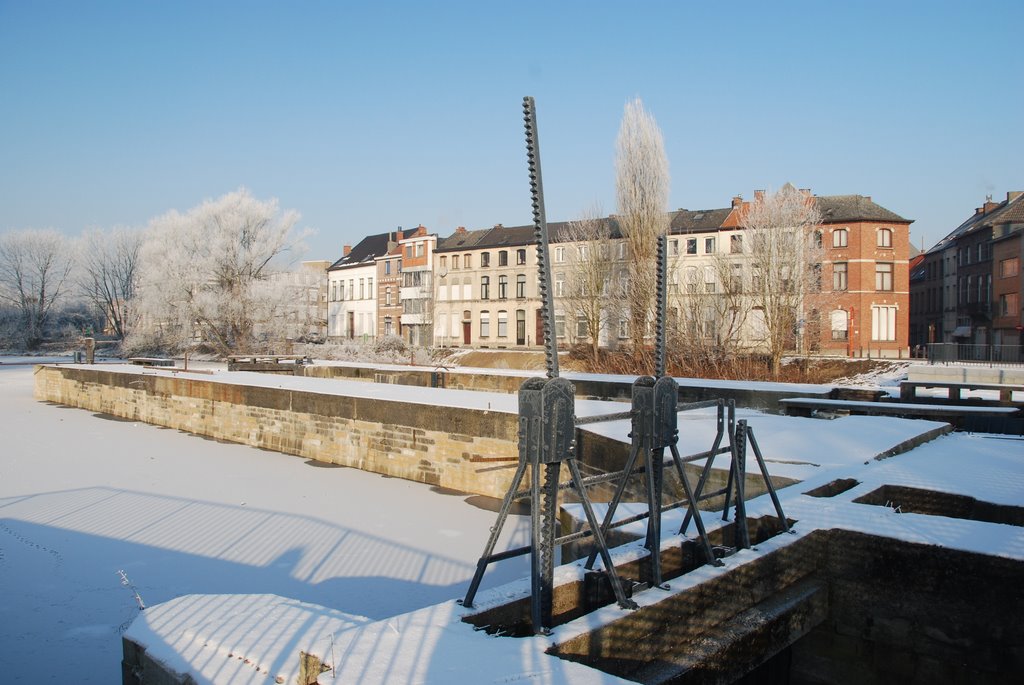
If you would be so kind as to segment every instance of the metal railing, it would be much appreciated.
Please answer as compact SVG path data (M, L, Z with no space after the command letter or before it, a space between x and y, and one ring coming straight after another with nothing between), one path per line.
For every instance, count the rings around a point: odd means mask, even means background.
M927 357L930 364L969 363L975 364L1024 366L1024 351L1020 345L973 344L950 343L932 343L927 346Z

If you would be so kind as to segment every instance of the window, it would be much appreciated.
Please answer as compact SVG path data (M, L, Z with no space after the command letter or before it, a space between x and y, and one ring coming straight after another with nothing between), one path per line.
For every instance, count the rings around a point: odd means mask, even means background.
M1008 293L1000 295L999 304L999 316L1016 316L1019 310L1019 297L1018 293Z
M472 254L465 254L463 257L463 262L464 268L468 269L472 269Z
M445 271L447 268L447 256L440 256L439 261L439 267L441 271Z
M517 274L516 293L516 297L521 299L526 297L525 291L526 287L526 274Z
M498 252L498 266L508 266L508 252L503 250Z
M516 249L516 265L524 265L526 262L526 249Z
M507 337L508 319L507 311L498 311L497 316L497 337L502 338Z
M711 254L715 252L715 237L709 237L704 239L704 254Z
M886 248L892 248L892 230L887 228L882 228L877 231L876 238L876 243L877 247Z
M669 241L668 246L668 254L671 256L678 256L679 252L679 243L678 239L674 239Z
M893 291L893 263L876 263L876 282L875 286L877 291Z
M834 248L842 248L848 246L848 230L843 228L833 230L832 240Z
M555 332L557 338L565 338L565 317L564 313L555 313Z
M507 299L507 276L501 275L498 280L498 299Z
M589 253L590 249L588 245L579 245L578 248L578 257L581 262L587 261L589 257Z
M452 270L456 270L460 269L460 255L452 255Z
M341 281L337 283L339 287L338 290L338 300L345 300L345 281Z
M697 238L688 238L686 241L686 254L696 255L697 251Z
M822 231L816 229L813 233L812 242L813 248L818 250L822 249L823 243Z
M820 292L822 284L822 267L820 263L817 263L812 266L811 277L811 288L812 292Z
M373 290L373 280L375 280L371 277L367 279L367 299L374 299Z
M385 292L385 305L389 306L392 305L392 288L388 285Z
M714 267L710 266L706 266L704 269L705 292L710 293L716 293L716 276Z
M555 273L554 293L555 297L563 297L565 294L565 277L564 273Z
M743 266L740 264L731 264L731 287L733 293L743 293Z
M415 257L424 257L424 243L420 242L421 243L416 243L415 248Z
M872 306L872 341L896 341L896 306Z
M999 277L1002 278L1014 277L1018 275L1019 271L1019 257L1013 257L1007 259L1001 260L999 264Z
M589 337L589 332L587 320L584 316L578 314L576 322L576 334L577 338L584 339Z
M846 341L848 338L848 316L846 310L833 310L830 315L831 329L831 338L835 341Z
M625 318L620 318L618 324L618 334L619 338L629 338L629 321Z
M405 247L405 254L407 259L412 259L413 257L413 246L409 245Z
M392 335L393 331L393 322L392 317L388 316L384 318L384 335L388 336Z
M384 263L384 271L386 275L390 275L391 273L391 262L386 260Z
M479 337L486 338L490 336L490 322L489 311L480 311Z
M465 278L463 286L463 300L472 300L472 280L469 278Z
M481 276L481 300L489 300L489 286L490 276Z
M563 263L565 260L565 247L555 247L555 262L559 263Z
M359 279L359 295L358 299L365 299L365 279Z
M446 280L443 277L438 279L438 296L437 294L438 300L443 301L448 299L447 295L448 287Z
M738 234L731 235L730 244L730 252L733 254L739 254L743 252L742 235Z
M484 252L480 254L481 263L481 267L490 267L490 252Z
M833 291L846 291L848 288L848 265L844 262L833 263Z

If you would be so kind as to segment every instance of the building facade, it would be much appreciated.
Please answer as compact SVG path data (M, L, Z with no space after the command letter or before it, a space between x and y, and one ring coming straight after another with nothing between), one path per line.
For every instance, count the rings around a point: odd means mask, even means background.
M914 344L955 343L979 346L1021 344L1021 299L1024 295L1020 278L1021 236L1024 224L1024 192L1011 190L1003 201L995 202L990 197L965 221L926 252L924 261L912 282L913 317L912 326L918 335Z

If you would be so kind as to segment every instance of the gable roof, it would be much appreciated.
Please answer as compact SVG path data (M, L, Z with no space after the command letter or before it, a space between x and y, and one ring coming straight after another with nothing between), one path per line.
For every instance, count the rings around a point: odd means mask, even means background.
M373 262L374 258L387 254L396 237L401 238L400 234L396 235L395 231L365 237L346 255L337 260L327 270L334 271L350 267L365 265Z

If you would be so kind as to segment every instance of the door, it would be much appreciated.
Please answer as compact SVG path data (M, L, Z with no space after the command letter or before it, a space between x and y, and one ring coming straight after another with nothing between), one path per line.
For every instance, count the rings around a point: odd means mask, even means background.
M516 315L516 326L517 324L516 332L516 344L520 346L526 345L526 314L525 310L517 310Z
M348 320L347 337L350 339L354 338L354 312L348 312Z
M463 344L470 345L471 341L471 311L464 311L463 322Z
M536 312L536 333L535 340L537 345L544 345L544 321L542 311L543 310L539 309Z

